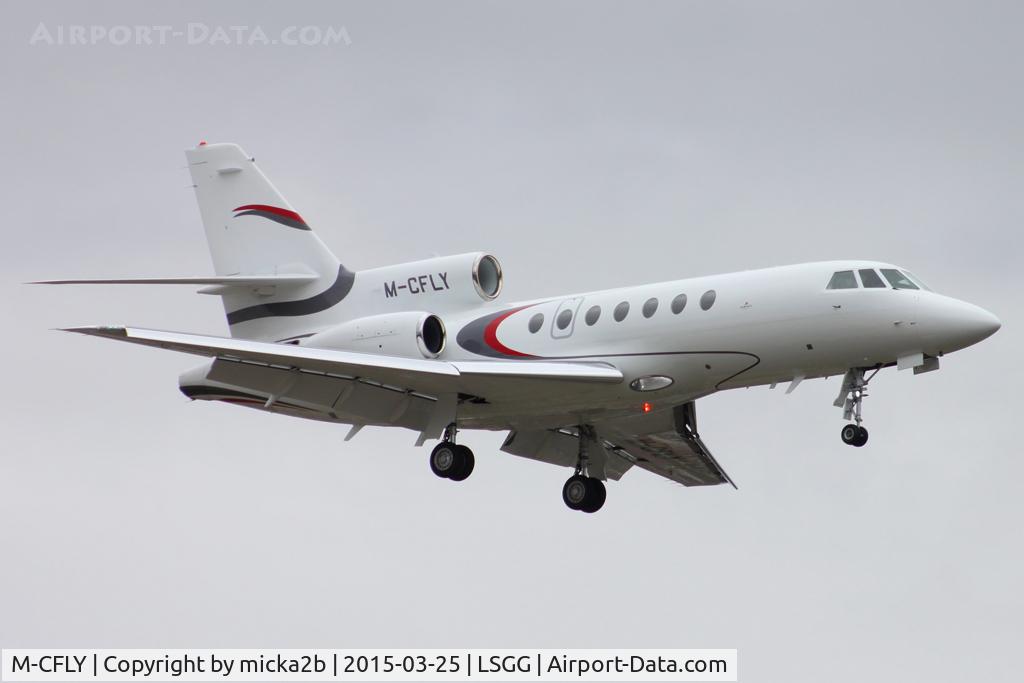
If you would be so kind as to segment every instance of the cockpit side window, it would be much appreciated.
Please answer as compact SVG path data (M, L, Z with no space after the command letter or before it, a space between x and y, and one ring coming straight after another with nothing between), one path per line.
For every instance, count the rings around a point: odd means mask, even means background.
M865 288L885 288L886 286L884 282L874 269L859 269L859 273L862 283Z
M932 291L931 288L921 281L922 280L912 273L908 271L902 271L912 282L916 284L922 289L928 291Z
M883 269L881 271L882 275L887 279L894 289L909 289L916 290L920 288L898 270L894 269Z
M853 289L859 287L856 278L852 270L835 272L827 285L827 289Z

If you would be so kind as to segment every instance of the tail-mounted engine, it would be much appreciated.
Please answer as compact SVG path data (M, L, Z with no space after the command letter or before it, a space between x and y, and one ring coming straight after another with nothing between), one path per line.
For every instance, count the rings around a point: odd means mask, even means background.
M363 288L384 307L394 309L426 308L436 311L454 310L491 301L497 298L502 289L503 277L500 263L494 256L483 253L469 253L395 265L359 272L356 287Z
M431 313L408 311L370 316L351 320L309 337L301 345L310 347L415 358L437 358L445 348L446 334L444 325L439 317Z

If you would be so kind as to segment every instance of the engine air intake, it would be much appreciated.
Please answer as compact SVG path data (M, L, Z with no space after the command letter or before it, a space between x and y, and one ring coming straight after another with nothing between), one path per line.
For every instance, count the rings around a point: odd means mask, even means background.
M429 314L423 320L418 331L417 339L421 347L423 354L428 357L437 357L444 349L446 338L446 333L443 323L437 315Z
M503 280L501 267L497 259L490 255L482 255L477 259L473 269L473 280L477 291L483 299L490 300L495 299L501 291Z

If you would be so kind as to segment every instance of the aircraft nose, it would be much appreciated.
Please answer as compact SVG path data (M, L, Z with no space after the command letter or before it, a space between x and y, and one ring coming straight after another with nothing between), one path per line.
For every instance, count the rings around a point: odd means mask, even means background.
M1001 321L992 313L976 305L954 299L946 299L932 309L931 324L927 325L926 334L940 351L951 351L967 347L986 339L1000 329Z
M978 306L971 304L966 304L965 309L960 315L960 323L961 333L965 339L969 339L970 344L979 342L989 337L1001 328L1001 321L992 313Z

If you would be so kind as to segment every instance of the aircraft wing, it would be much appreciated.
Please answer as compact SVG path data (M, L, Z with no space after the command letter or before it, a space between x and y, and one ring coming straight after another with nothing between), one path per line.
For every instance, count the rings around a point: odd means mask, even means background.
M696 415L694 401L663 412L599 420L593 424L600 450L591 452L590 472L592 476L617 480L634 465L686 486L703 486L725 484L735 485L696 432ZM579 446L578 436L575 431L554 429L526 429L512 429L500 450L518 456L571 468L576 465Z
M454 392L480 393L481 389L493 390L497 380L510 379L525 381L539 389L565 383L619 383L623 377L619 370L608 364L597 363L528 361L446 361L386 356L257 341L127 327L97 327L66 328L68 331L214 358L219 358L281 369L297 369L308 372L358 378L391 387L434 395Z
M615 420L594 424L605 449L634 465L686 486L702 486L723 484L727 483L736 488L733 482L711 453L698 434L696 428L695 404L691 402L676 407L673 411L671 428L659 421L650 423L657 431L650 432L644 429L644 417Z

